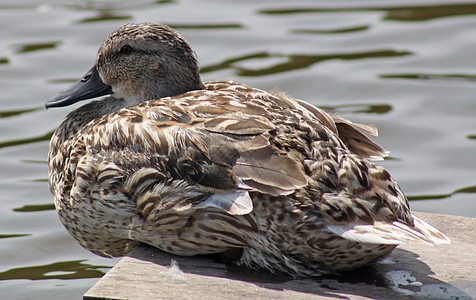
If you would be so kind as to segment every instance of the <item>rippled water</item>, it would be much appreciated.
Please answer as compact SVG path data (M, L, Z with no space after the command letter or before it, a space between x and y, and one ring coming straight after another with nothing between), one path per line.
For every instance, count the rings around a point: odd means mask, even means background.
M476 217L476 211L476 23L476 2L432 1L396 1L166 1L49 1L47 5L39 1L9 1L0 3L0 151L0 291L2 299L51 299L78 298L117 261L97 257L79 247L58 221L47 185L47 142L55 128L71 108L44 110L43 102L88 70L100 43L110 32L127 22L151 21L169 24L179 30L193 44L201 62L203 80L232 79L263 89L278 88L292 95L333 111L356 122L376 124L381 136L375 140L393 153L382 163L394 176L412 201L413 210Z

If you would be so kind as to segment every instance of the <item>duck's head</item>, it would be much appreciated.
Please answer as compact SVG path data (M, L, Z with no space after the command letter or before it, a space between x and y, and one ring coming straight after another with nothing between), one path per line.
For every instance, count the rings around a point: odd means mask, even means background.
M125 100L125 106L135 105L148 100L177 95L185 92L204 88L199 75L199 67L194 53L188 42L184 40L178 32L164 25L149 23L128 24L118 29L105 39L98 52L95 65L77 82L46 102L46 108L66 106L79 101L109 94Z

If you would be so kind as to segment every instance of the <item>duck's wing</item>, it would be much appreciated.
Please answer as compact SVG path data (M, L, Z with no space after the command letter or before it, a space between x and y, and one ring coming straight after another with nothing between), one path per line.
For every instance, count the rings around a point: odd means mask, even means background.
M384 157L388 156L390 152L386 150L368 138L364 133L366 133L374 136L378 136L378 132L377 128L371 125L360 124L352 122L339 116L329 114L323 110L311 104L301 100L290 97L281 91L274 90L270 92L280 100L280 104L284 107L291 107L295 109L298 109L304 113L312 114L312 117L316 118L325 126L338 136L351 152L370 160L383 160Z
M407 199L399 187L386 170L361 159L365 158L369 160L382 160L390 153L369 139L364 133L377 136L379 131L373 126L354 123L339 116L329 114L321 109L301 100L290 97L279 91L272 91L271 94L276 97L275 101L281 106L297 110L306 115L318 120L340 139L350 152L342 155L339 159L333 159L333 163L339 161L338 179L328 179L322 171L323 162L316 162L316 168L310 173L318 173L322 176L316 180L330 181L334 185L344 187L341 192L332 192L324 193L320 199L322 212L322 218L328 229L334 233L346 239L364 243L387 244L396 244L413 242L435 244L445 244L450 242L446 236L425 222L411 215Z
M157 211L163 205L176 211L211 206L224 210L231 214L246 214L252 210L252 202L248 192L256 191L272 195L286 195L307 184L307 180L303 172L301 164L290 158L287 153L272 146L269 141L269 132L275 130L275 125L262 115L267 111L256 105L248 105L239 99L239 95L209 91L195 91L183 95L178 98L150 101L138 106L121 109L115 113L96 119L82 129L77 135L85 146L87 155L94 156L99 160L105 161L119 169L126 179L121 189L135 201L139 210L146 218Z
M332 116L333 119L337 128L339 137L349 149L352 152L370 160L379 161L377 160L382 160L389 155L389 151L383 148L368 138L363 132L376 136L378 136L378 131L376 127L369 125L355 123L338 116Z

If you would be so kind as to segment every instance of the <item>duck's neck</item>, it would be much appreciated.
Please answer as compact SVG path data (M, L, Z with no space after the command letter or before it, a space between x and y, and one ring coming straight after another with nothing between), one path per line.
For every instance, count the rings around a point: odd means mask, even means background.
M184 82L172 81L175 79L171 78L166 80L161 80L161 84L147 84L145 83L137 89L136 88L132 89L130 87L124 88L113 88L114 96L124 99L124 107L133 106L138 105L146 101L153 100L180 95L193 90L202 90L206 88L198 76L198 80L184 80Z

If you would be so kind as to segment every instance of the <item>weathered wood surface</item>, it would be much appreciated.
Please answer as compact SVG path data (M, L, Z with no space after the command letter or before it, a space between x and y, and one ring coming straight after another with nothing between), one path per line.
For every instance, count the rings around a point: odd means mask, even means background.
M427 221L449 236L453 243L437 247L413 244L400 246L384 261L348 274L318 278L296 279L236 268L222 263L211 257L178 257L145 245L135 248L128 256L124 258L84 295L84 299L333 299L403 299L418 298L441 299L469 299L476 298L476 219L436 214L414 213L419 217ZM178 263L179 269L170 266L173 259Z

